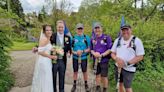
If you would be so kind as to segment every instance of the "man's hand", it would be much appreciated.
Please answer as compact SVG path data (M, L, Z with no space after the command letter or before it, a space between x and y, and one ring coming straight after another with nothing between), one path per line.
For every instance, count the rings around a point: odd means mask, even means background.
M38 52L38 48L37 47L33 47L32 50L33 53L37 53Z
M71 55L69 51L67 54L67 58L68 56L70 59Z
M90 51L89 47L88 49L86 49L85 48L84 53L89 53Z
M124 61L120 58L117 57L116 60L116 62L119 68L123 68L125 65Z
M79 50L77 52L78 57L79 56L81 56L83 51Z
M98 52L94 52L94 54L93 54L95 58L100 58L101 56L102 55Z

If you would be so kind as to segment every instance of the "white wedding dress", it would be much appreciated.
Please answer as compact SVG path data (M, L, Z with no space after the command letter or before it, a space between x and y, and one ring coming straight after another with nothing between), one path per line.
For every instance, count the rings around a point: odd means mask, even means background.
M48 58L40 55L39 54L38 59L35 66L34 74L33 79L31 92L53 92L53 85L52 70L52 66L51 59ZM50 51L52 47L52 46L50 43L48 44L47 45L43 47L39 47L38 49L38 53L40 51L44 51L49 54L50 54Z

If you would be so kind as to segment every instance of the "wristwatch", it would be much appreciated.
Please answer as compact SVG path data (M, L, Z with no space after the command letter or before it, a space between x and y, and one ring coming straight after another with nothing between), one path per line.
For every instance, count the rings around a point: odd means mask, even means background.
M105 56L102 54L101 57L102 58Z
M82 53L85 53L85 50L83 50Z
M127 64L128 66L131 65L128 61Z

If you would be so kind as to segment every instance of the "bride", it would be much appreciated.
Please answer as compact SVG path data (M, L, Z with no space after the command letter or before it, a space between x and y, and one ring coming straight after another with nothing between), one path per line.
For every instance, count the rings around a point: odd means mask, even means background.
M51 60L53 59L57 59L57 57L55 56L50 55L51 49L52 51L52 46L50 42L50 38L52 34L52 30L50 25L44 25L43 27L43 31L41 33L39 42L38 53L39 54L38 59L35 66L34 74L33 79L31 92L53 92L53 87L52 70L52 65Z

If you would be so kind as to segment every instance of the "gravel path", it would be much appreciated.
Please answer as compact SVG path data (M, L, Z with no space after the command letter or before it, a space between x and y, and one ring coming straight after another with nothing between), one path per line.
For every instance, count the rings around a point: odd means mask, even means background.
M14 87L8 92L30 92L32 80L34 68L36 60L37 55L33 53L30 51L13 51L15 52L11 52L12 59L11 68L10 68L12 73L14 74L15 79L15 83ZM72 85L73 80L72 79L73 74L72 73L72 60L70 60L72 59L68 60L67 67L65 83L66 83L65 86L65 92L70 92ZM93 75L89 74L89 77L92 78L91 76Z

